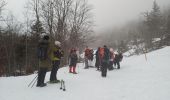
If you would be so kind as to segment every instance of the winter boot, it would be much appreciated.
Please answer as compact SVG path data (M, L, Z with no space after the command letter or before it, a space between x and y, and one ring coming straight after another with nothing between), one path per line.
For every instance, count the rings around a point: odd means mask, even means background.
M69 73L72 73L72 66L70 66L69 69Z
M44 83L44 81L47 69L45 68L40 68L39 72L38 73L38 78L37 85L35 86L39 87L43 87L47 85Z
M46 83L42 83L39 87L45 87L47 84Z
M77 74L76 70L75 72L76 67L73 67L73 74Z

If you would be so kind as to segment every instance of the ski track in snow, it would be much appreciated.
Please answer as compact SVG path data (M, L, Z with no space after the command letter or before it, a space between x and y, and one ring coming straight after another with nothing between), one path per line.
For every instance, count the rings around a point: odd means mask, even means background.
M32 88L28 87L28 85L31 81L36 75L36 74L31 75L27 76L11 77L0 77L0 100L170 100L170 51L170 47L166 47L164 48L147 54L147 62L145 59L145 55L135 56L129 57L125 57L121 63L121 69L119 70L116 69L112 71L108 71L106 79L101 77L101 73L94 68L84 69L84 64L79 62L77 70L78 74L75 75L68 73L68 67L63 68L59 69L58 74L58 79L64 79L66 86L66 92L60 90L60 84L47 84L47 87L39 88L35 86ZM48 72L45 81L49 81L50 72Z

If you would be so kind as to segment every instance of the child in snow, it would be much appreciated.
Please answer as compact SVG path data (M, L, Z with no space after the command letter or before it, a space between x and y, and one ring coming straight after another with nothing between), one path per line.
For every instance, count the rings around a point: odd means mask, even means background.
M76 66L78 59L77 52L76 54L76 49L72 48L74 49L71 49L69 57L70 64L69 67L69 73L77 74L78 73L74 70L76 70Z

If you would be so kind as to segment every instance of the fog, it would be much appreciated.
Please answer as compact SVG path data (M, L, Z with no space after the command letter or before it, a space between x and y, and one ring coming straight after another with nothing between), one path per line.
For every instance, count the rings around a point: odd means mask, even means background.
M141 12L145 12L150 10L152 9L153 1L155 0L89 0L90 3L93 4L93 10L95 22L96 25L95 30L98 32L103 31L107 29L109 29L115 26L120 26L125 24L129 21L136 19L140 16ZM159 5L160 5L161 9L162 9L170 5L170 0L156 0Z
M152 5L154 0L91 0L87 1L93 6L93 10L92 11L94 18L93 17L94 23L95 24L94 31L95 33L99 33L106 30L110 30L114 27L118 27L123 25L132 20L139 18L141 12L145 12L150 10L152 9ZM6 10L12 11L11 12L18 18L16 19L22 20L23 18L24 7L27 0L6 0L8 4L7 3ZM169 4L170 6L170 0L156 0L159 5L161 8L162 9L166 8Z

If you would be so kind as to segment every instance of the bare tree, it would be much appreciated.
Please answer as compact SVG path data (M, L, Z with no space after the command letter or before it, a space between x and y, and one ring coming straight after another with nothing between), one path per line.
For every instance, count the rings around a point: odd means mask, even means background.
M55 0L54 5L56 6L54 6L56 17L55 17L57 22L54 27L55 27L55 38L60 41L64 43L65 40L68 34L68 24L67 26L68 17L69 17L72 4L72 0Z
M70 36L70 40L73 47L78 47L82 46L86 43L88 42L86 41L90 41L88 37L92 31L93 22L92 20L92 16L90 10L91 12L92 8L88 3L87 0L77 0L72 7L70 22L71 31L69 32L71 33Z
M7 3L3 0L0 0L0 16L3 9L6 4Z
M46 0L41 3L42 13L42 17L44 21L45 26L47 31L48 34L49 32L51 40L54 41L54 37L53 39L54 35L55 35L53 31L55 30L53 28L54 24L53 26L54 22L54 1L52 0Z
M6 28L4 30L4 35L2 39L3 45L5 52L6 59L7 63L6 61L6 66L9 66L7 67L6 67L8 74L10 74L14 72L17 68L18 64L17 66L16 50L16 47L18 38L18 34L22 32L20 31L22 27L22 25L18 22L17 21L13 15L11 14L6 18L5 23L6 21Z

